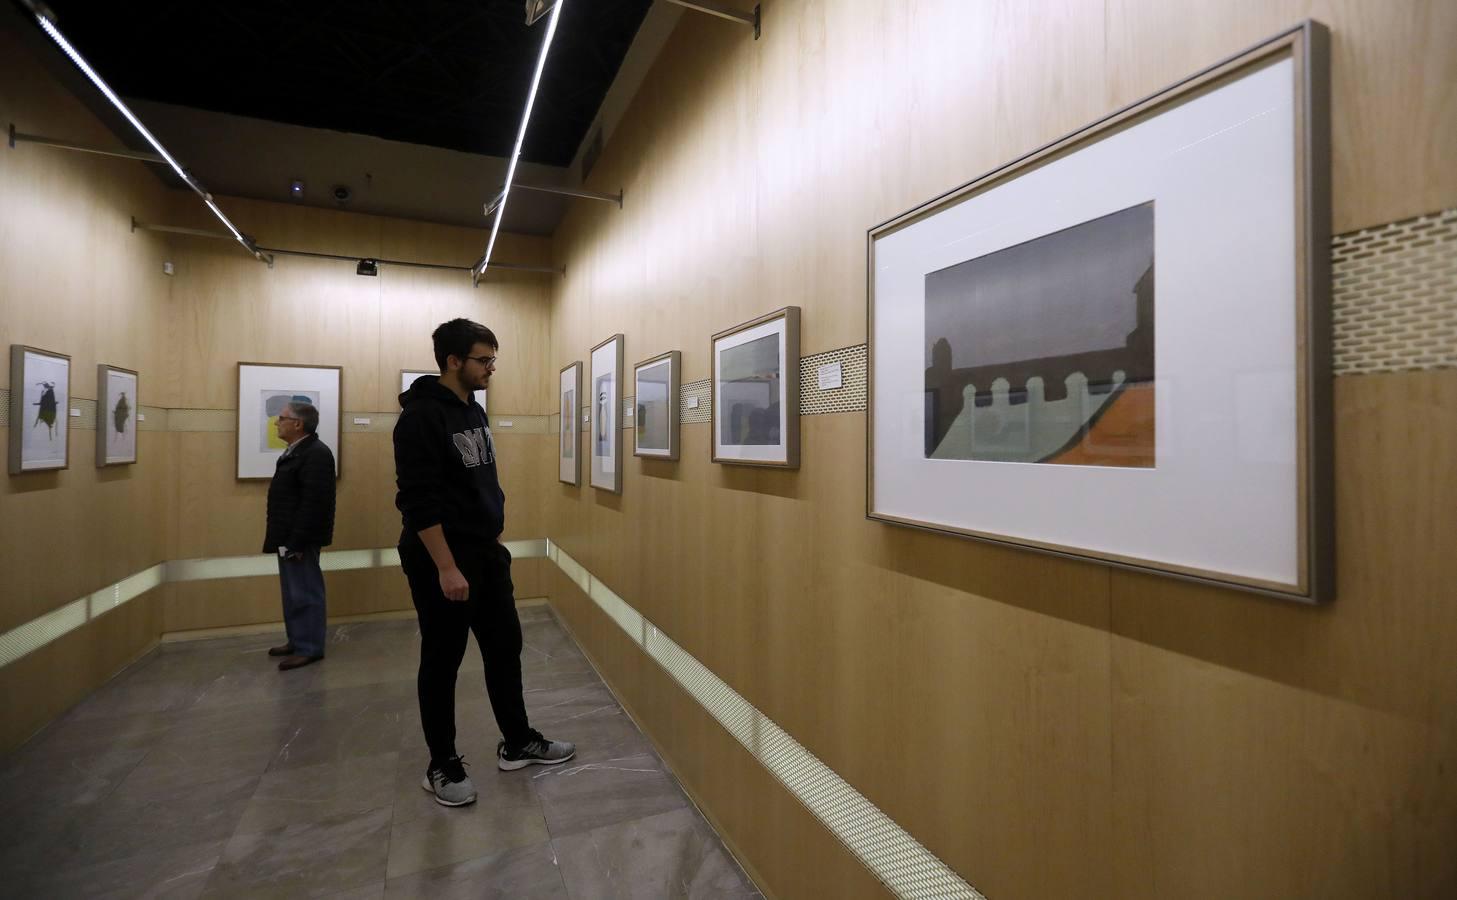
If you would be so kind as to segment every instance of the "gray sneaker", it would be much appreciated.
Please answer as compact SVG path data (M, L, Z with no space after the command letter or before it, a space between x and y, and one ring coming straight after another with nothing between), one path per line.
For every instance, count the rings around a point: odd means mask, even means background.
M437 803L452 807L470 804L477 799L477 793L471 780L464 771L465 764L462 757L456 756L437 766L432 762L422 782L423 789L434 794Z
M509 748L504 740L500 741L497 748L498 766L501 770L516 770L532 764L553 765L564 763L574 756L576 749L573 743L548 740L538 732L533 730L531 739L520 748Z

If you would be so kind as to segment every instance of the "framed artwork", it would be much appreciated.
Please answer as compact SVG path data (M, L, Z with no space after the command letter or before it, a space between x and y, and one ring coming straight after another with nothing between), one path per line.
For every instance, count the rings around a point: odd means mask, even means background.
M133 464L137 462L137 414L140 409L138 386L138 373L132 370L100 363L97 369L96 465L100 467Z
M406 392L417 378L424 376L438 377L439 373L437 370L400 370L400 376L401 382L400 393ZM477 403L488 413L487 399L488 389L481 389L472 392Z
M8 457L10 475L68 468L69 409L71 397L69 381L70 356L23 345L12 345L10 363L10 419Z
M799 468L799 370L800 308L791 305L712 336L712 461L720 463Z
M581 453L581 419L579 411L581 407L582 365L581 361L575 361L559 371L559 398L560 422L558 433L559 481L573 485L580 485Z
M679 403L681 368L681 352L674 350L641 362L635 368L635 386L634 455L641 457L675 460L679 459Z
M622 489L621 416L622 409L623 335L618 333L593 348L591 352L591 372L589 438L591 453L590 483L593 487L620 494Z
M1309 21L868 231L869 396L867 514L873 519L1309 602L1327 599L1332 587L1330 402L1328 33Z
M302 366L261 363L238 363L239 393L237 447L237 478L242 479L269 479L274 473L277 460L287 445L277 434L277 417L290 402L308 402L320 411L317 435L332 450L336 463L336 477L342 468L342 450L339 439L342 428L342 369L337 366Z

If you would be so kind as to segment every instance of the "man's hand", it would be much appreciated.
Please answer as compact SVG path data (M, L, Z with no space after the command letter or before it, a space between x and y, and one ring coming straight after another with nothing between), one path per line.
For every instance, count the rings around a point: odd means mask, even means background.
M470 586L458 568L452 567L440 571L439 582L442 592L447 600L454 602L464 602L468 599Z

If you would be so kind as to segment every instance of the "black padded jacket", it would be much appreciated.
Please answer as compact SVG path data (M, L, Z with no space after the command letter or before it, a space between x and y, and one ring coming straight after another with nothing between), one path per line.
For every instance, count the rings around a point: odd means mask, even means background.
M269 487L267 499L266 531L263 552L274 553L281 545L291 550L324 547L332 543L336 503L336 474L333 452L315 435L309 435L296 442L291 451L279 459Z

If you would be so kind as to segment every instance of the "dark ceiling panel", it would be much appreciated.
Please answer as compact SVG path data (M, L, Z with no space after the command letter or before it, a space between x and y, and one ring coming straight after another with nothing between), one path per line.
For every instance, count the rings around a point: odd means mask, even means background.
M547 21L526 27L523 0L415 0L411 2L281 2L217 3L194 0L157 0L143 4L48 0L61 29L119 94L183 106L501 157L511 151ZM523 150L523 161L559 166L569 165L653 0L569 0L564 7Z

